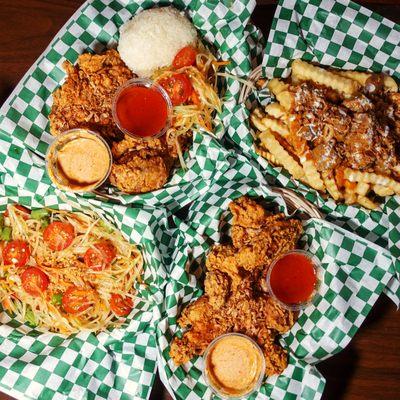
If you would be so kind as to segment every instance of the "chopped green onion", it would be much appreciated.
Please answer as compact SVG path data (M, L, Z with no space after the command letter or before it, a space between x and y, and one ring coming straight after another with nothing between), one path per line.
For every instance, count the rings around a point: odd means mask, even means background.
M114 228L109 224L104 221L105 220L100 219L98 223L99 226L105 229L108 233L112 233L114 232Z
M37 326L37 321L34 313L31 307L29 306L28 306L25 313L25 319L30 325L34 327Z
M44 217L48 217L50 213L49 212L48 210L43 208L44 209L36 209L31 211L31 218L36 220L40 220L46 218Z
M3 227L2 231L1 229L0 239L6 241L10 241L11 239L12 232L12 228L10 227Z
M56 293L54 294L53 295L51 301L52 304L56 306L60 306L62 303L63 294L61 293Z
M50 223L50 218L46 217L44 217L41 222L41 228L43 229L47 227Z
M0 214L0 231L4 226L4 214Z

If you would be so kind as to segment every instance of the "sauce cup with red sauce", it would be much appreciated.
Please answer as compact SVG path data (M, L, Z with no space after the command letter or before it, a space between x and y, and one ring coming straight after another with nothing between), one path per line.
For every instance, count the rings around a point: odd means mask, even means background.
M274 261L270 266L267 276L267 284L268 290L272 297L283 307L289 310L294 311L302 310L310 305L318 292L320 280L321 268L318 259L310 253L302 250L294 250L286 253Z
M122 132L135 138L142 139L158 138L164 134L170 126L172 118L172 103L166 91L158 84L148 79L137 79L135 78L128 81L117 90L113 100L112 112L115 123Z

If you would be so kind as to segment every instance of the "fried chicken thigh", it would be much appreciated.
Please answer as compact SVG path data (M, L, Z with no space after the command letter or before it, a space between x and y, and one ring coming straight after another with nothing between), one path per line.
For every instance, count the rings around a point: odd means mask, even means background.
M175 338L171 345L170 355L177 365L187 362L194 356L203 354L212 340L224 333L237 332L245 334L253 338L262 348L266 361L266 375L280 374L287 366L287 353L276 341L277 335L287 332L295 323L295 315L275 302L263 288L263 282L270 263L281 254L294 248L302 232L301 222L293 219L287 219L283 214L269 215L261 205L247 197L243 197L229 204L233 214L232 235L233 245L215 245L208 256L206 263L205 294L187 307L183 312L177 323L186 330L181 338Z

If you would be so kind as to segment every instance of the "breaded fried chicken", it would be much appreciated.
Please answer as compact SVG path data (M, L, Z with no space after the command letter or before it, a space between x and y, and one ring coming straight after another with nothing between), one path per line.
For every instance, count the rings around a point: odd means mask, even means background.
M123 62L115 50L109 50L100 55L83 54L78 57L78 63L74 66L66 60L63 65L67 75L65 83L53 93L53 105L49 116L50 124L50 131L53 135L57 135L69 129L78 128L89 128L99 133L107 139L111 140L121 137L121 134L113 122L111 107L114 93L119 87L134 76L130 70Z
M252 337L262 348L266 361L266 375L280 374L287 366L287 353L276 341L277 335L287 332L295 323L295 315L281 307L262 287L269 264L282 253L294 248L302 232L301 221L285 218L284 214L269 215L262 206L247 197L243 197L229 204L233 215L232 229L233 245L215 245L206 260L205 294L184 310L178 322L182 328L189 328L181 338L175 338L171 345L170 354L175 363L179 365L204 352L210 342L219 335L229 332L239 332Z
M156 153L144 150L138 151L130 151L125 153L117 162L113 163L110 178L110 182L125 192L130 193L144 193L162 187L167 181L169 174L169 168L165 161L165 159Z

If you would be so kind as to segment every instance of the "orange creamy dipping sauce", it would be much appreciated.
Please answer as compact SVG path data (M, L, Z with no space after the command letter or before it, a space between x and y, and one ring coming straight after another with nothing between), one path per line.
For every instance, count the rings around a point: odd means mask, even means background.
M104 140L97 135L84 129L74 129L58 136L49 149L47 156L47 171L50 178L58 187L64 190L83 192L91 191L103 183L107 178L111 168L112 161L110 149Z
M244 336L234 334L229 336L229 334L217 340L208 351L205 362L205 372L210 384L219 395L230 397L239 397L249 394L255 389L264 373L264 360L261 352L256 346L251 339Z
M122 90L117 98L115 106L115 111L118 121L117 121L120 128L135 136L144 137L149 137L157 135L164 129L167 124L168 118L168 106L166 101L162 94L155 88L137 85L128 87Z
M314 263L311 258L299 252L292 252L294 253L289 253L281 258L272 266L272 270L270 274L270 285L273 292L277 299L286 304L299 304L304 303L310 300L313 294L317 284L317 277Z

